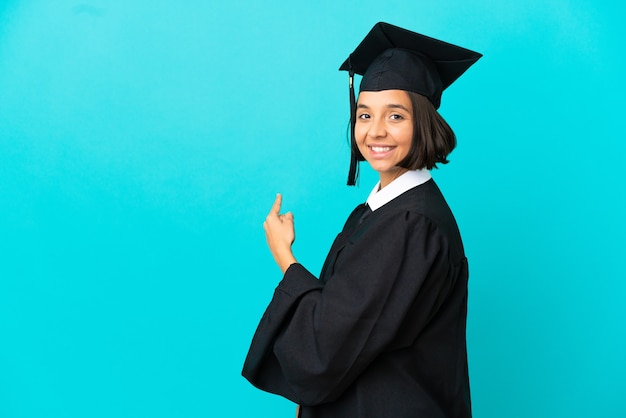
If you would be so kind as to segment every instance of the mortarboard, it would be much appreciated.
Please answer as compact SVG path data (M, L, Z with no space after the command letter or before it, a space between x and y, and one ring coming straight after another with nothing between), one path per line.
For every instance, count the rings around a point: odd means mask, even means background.
M442 92L483 55L476 52L404 29L384 22L379 22L370 31L339 69L349 72L352 155L347 185L354 185L356 176L357 162L363 160L356 146L354 135L355 100L353 82L354 74L363 75L359 91L377 91L395 89L410 91L423 95L433 104L435 108L439 108Z

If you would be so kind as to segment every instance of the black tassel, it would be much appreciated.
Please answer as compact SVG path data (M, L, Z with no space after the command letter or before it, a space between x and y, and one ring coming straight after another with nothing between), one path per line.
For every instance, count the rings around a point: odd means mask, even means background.
M356 104L353 81L354 81L354 72L351 65L350 58L349 59L349 89L350 111L350 143L351 153L350 166L348 176L347 185L352 186L356 184L356 180L358 177L358 161L356 153L356 143L354 131L355 130Z

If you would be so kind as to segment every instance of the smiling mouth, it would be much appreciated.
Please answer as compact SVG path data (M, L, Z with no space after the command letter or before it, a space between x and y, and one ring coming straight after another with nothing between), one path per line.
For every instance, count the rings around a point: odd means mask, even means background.
M391 150L396 147L386 146L369 146L369 147L373 152L378 153L382 153L391 151Z

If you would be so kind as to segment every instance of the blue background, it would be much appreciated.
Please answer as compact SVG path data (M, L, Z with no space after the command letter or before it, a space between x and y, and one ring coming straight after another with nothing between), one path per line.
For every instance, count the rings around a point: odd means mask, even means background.
M376 21L386 21L482 52L485 56L445 93L440 111L457 133L459 144L448 165L433 173L461 224L471 269L468 341L475 417L626 417L626 303L624 164L624 6L589 0L463 1L190 1L5 1L0 2L0 417L293 417L293 403L255 389L239 376L250 338L280 276L266 248L261 225L277 191L284 194L284 208L295 213L298 237L294 249L300 262L318 272L327 250L350 210L365 199L377 176L364 166L360 188L345 187L348 164L347 129L347 76L336 69Z

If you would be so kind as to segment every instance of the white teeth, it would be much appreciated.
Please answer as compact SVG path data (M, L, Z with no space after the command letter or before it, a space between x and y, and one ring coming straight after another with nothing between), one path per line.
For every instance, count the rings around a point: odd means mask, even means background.
M371 147L372 151L379 153L380 152L387 152L391 150L391 147L383 147L373 146Z

